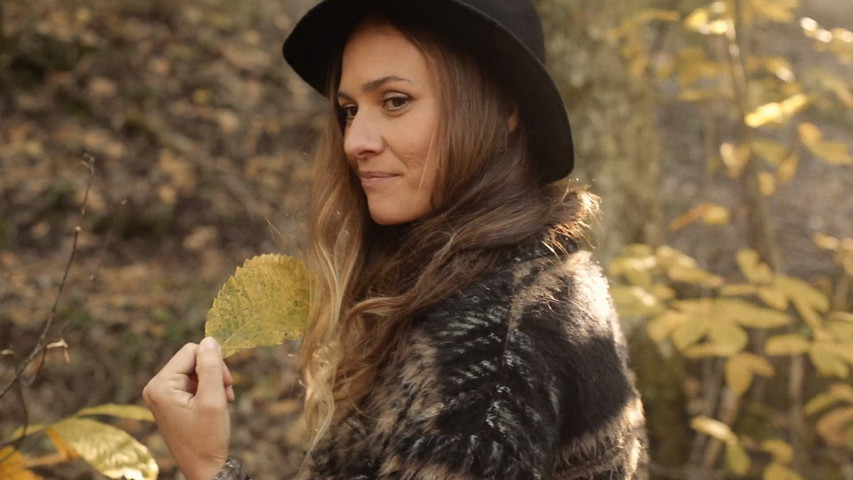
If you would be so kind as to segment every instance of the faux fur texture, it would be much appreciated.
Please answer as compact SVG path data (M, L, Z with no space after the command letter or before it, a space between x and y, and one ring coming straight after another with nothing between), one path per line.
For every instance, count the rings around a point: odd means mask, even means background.
M625 345L600 267L571 240L564 239L564 251L555 253L540 240L512 251L500 268L415 318L403 348L383 370L361 410L332 428L313 455L312 478L327 480L380 479L461 480L476 479L645 480L645 434L642 407L627 360Z

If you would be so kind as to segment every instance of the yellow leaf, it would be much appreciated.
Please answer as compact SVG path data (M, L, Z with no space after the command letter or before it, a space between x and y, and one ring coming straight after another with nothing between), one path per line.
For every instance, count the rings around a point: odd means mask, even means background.
M158 466L146 448L127 433L115 427L89 419L72 417L56 423L53 427L66 444L72 448L88 463L102 474L110 478L117 479L124 477L130 480L156 480L158 473Z
M848 321L840 321L835 318L830 317L827 325L827 329L832 338L842 343L847 343L853 351L853 324Z
M703 7L696 9L684 20L684 24L688 29L693 30L705 35L718 35L726 33L730 26L731 20L724 14L727 14L724 2L715 2L708 8Z
M209 312L205 329L206 335L215 337L222 347L223 355L226 357L243 349L266 345L280 344L286 339L298 338L304 332L308 317L308 277L303 262L284 255L266 254L247 260L224 285L217 295Z
M800 334L783 334L768 338L765 344L765 353L769 355L799 355L808 352L811 346L811 342Z
M770 123L781 124L785 123L794 115L806 107L810 102L809 96L805 94L799 93L779 102L772 102L759 107L745 117L745 122L749 127L757 128Z
M146 408L141 406L135 405L117 404L111 403L97 406L84 408L77 412L75 416L107 415L109 416L133 420L154 421L153 414Z
M661 342L670 336L673 331L688 321L687 315L673 310L669 310L650 321L647 328L650 338L656 342Z
M784 311L788 308L788 297L784 292L772 287L761 287L758 287L757 292L758 297L767 305L777 310Z
M751 369L744 365L737 355L728 359L725 366L726 383L738 396L742 396L748 390L752 383L753 379L753 373Z
M807 415L811 415L818 412L826 409L838 403L840 400L837 396L830 392L825 392L817 395L808 402L804 408L804 410Z
M683 351L697 342L707 333L710 324L704 320L693 317L675 328L672 333L671 338L674 344L678 350Z
M742 249L736 255L736 260L741 271L750 283L757 284L766 284L771 282L773 278L772 273L767 265L759 261L759 255L757 251L750 249Z
M730 344L709 343L711 342L690 346L684 350L684 354L689 358L721 357L729 357L739 352L739 348Z
M829 389L829 393L836 397L849 403L853 404L853 386L845 384L832 384Z
M791 319L787 314L768 308L759 307L749 302L739 299L718 299L716 302L715 314L720 316L720 318L730 319L744 327L755 328L773 328L787 325L791 323Z
M0 479L7 480L43 480L42 477L25 468L25 460L21 454L10 446L0 449Z
M775 462L782 464L788 464L793 458L794 453L793 448L789 443L779 439L769 439L762 442L761 447L762 450L771 454Z
M816 424L816 430L825 442L831 447L842 447L846 444L847 432L853 421L853 407L847 407L845 408L839 408L832 411L823 416Z
M645 289L635 286L615 285L610 288L611 295L618 310L621 315L626 318L637 317L647 317L659 314L665 308L657 298Z
M728 444L737 442L737 438L731 430L729 426L717 420L704 416L699 416L691 419L691 428Z
M712 205L703 213L702 218L703 222L709 225L718 226L728 225L730 216L729 209L720 205Z
M774 175L768 172L763 171L758 173L758 177L759 189L763 196L772 196L776 191L776 179Z
M822 138L822 134L818 128L813 123L806 122L799 124L798 129L799 137L804 144L809 147L820 143Z
M667 274L673 281L680 282L712 288L721 285L723 282L722 278L698 267L690 265L686 263L675 263L667 269Z
M746 474L749 469L751 462L747 453L741 445L735 441L726 443L726 448L725 455L727 466L735 473L742 476Z
M767 360L760 356L747 352L741 352L728 359L725 368L727 382L731 389L739 395L743 395L748 389L752 383L753 375L758 375L766 377L771 376L775 373L773 366Z
M723 296L746 296L753 295L757 294L758 289L755 285L749 284L730 284L723 286L720 290L720 294Z
M776 462L770 462L764 470L762 476L762 480L804 480L802 476L797 473L786 466Z
M823 323L819 316L810 305L799 299L793 299L793 303L795 308L803 320L814 330L818 331L823 330Z
M799 158L796 154L792 153L790 156L783 160L776 170L777 179L781 185L789 183L795 176L798 168Z
M824 141L822 133L817 126L811 123L805 122L798 126L798 130L801 141L816 155L828 163L833 164L848 165L853 164L853 158L848 151L847 145L841 142L836 142Z
M49 428L45 430L45 434L49 437L55 448L66 460L72 460L78 457L76 451L66 443L54 428Z
M835 376L841 378L846 378L849 373L849 368L843 359L839 358L832 349L827 348L826 342L816 342L811 348L809 352L810 360L821 375L828 376Z
M825 249L831 250L835 250L839 247L841 242L838 238L831 236L819 234L815 234L813 238L813 242L819 247Z
M742 350L748 343L748 333L742 328L735 324L722 321L713 323L711 325L708 332L709 341L716 344L728 346L735 352Z
M847 144L840 142L823 141L815 145L810 145L809 147L812 152L826 162L833 165L849 165L853 164L853 156L850 155Z
M826 295L803 280L780 274L774 278L774 287L783 292L792 300L798 300L820 312L827 312L829 309L829 301Z
M790 154L790 149L775 141L762 139L753 140L752 147L754 151L772 165L777 166Z
M793 10L799 7L799 0L751 0L750 2L753 8L762 16L776 22L785 23L791 23L794 19L794 14Z
M730 178L739 178L743 169L750 160L751 152L749 145L741 145L736 147L730 143L726 142L721 144L720 149L721 158L724 164L727 168L727 173Z

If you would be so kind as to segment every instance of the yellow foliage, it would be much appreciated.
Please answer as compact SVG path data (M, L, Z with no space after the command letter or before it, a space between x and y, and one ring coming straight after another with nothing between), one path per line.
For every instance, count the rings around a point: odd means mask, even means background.
M771 123L778 124L783 124L790 120L793 116L804 109L811 101L809 96L805 94L799 93L779 102L773 102L762 105L757 108L752 112L746 115L745 122L750 127L757 128Z
M746 352L741 352L727 360L725 367L726 380L729 387L738 395L743 395L748 390L752 383L754 375L758 375L768 377L773 375L775 371L772 365L765 359L759 356Z
M691 419L691 428L723 442L728 443L737 443L737 438L728 425L717 420L704 416L699 416Z
M759 256L758 252L752 249L742 249L736 253L736 261L741 271L750 283L757 284L769 284L773 278L772 272L766 263L760 262Z
M304 332L308 317L308 278L306 269L301 261L284 255L265 254L247 260L224 285L215 298L205 326L205 334L216 338L221 345L223 353L226 357L243 349L266 345L277 345L288 339L298 338Z
M833 348L834 344L827 342L815 342L810 349L809 356L812 363L820 374L827 376L835 376L841 378L846 378L849 374L849 368L844 359L838 355L836 349Z
M727 465L732 472L742 476L746 474L751 464L751 461L749 456L742 446L738 442L734 441L726 444L725 456Z
M794 14L793 10L797 9L800 5L800 0L750 0L749 3L756 13L768 19L777 22L786 23L794 21Z
M142 406L110 403L91 407L84 408L77 412L74 416L82 416L105 415L120 418L135 420L140 420L153 422L154 418L150 411L146 408Z
M813 123L803 122L798 127L799 137L803 144L807 146L814 154L829 164L844 165L849 165L853 164L853 158L848 151L848 146L841 142L824 141L822 132Z
M808 352L811 347L811 342L800 334L783 334L768 338L765 344L764 350L767 355L799 355Z
M650 321L647 328L650 337L656 342L661 342L668 338L675 329L688 322L688 316L682 313L673 310L669 310Z
M700 7L695 10L685 18L684 24L688 29L693 30L705 35L716 35L725 34L732 26L732 21L725 3L718 1L713 3L708 7Z
M0 449L0 479L7 480L44 480L41 476L37 475L31 471L26 469L26 463L24 457L10 446Z
M832 447L843 447L847 443L848 431L853 423L853 407L837 408L819 419L816 426L816 430L826 444Z
M803 480L803 477L786 466L776 462L771 462L765 468L762 475L762 480Z
M766 452L770 453L773 457L774 462L778 462L780 464L789 464L793 458L794 453L793 448L788 442L778 439L769 439L762 442L761 449Z
M158 466L146 448L127 433L115 427L89 419L72 417L56 423L52 427L64 443L102 474L110 478L119 479L124 477L130 480L156 480L158 473Z

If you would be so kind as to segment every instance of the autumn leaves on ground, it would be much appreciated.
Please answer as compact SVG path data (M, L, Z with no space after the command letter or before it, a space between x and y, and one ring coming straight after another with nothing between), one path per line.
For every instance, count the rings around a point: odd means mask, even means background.
M577 136L578 176L604 198L606 235L596 242L629 334L650 425L653 478L752 478L853 479L853 395L848 368L853 364L853 254L851 144L853 127L853 20L831 2L745 0L660 2L629 0L579 2L540 0L549 33L552 66L567 100ZM141 387L184 342L200 340L216 292L246 259L267 251L299 256L305 240L302 208L310 175L310 152L325 105L286 67L278 52L285 34L313 0L201 1L188 3L162 0L32 0L0 3L0 478L149 478L178 476L159 435L139 406ZM299 466L305 431L299 420L301 390L293 343L238 353L228 360L236 379L233 444L260 479L289 479ZM93 438L130 445L138 470L122 470ZM153 468L137 445L145 446L157 463ZM20 437L25 421L33 435Z

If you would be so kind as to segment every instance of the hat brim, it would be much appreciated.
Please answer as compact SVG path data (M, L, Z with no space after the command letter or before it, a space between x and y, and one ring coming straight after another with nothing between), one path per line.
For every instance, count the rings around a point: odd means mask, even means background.
M493 19L467 5L454 0L326 0L313 8L300 20L284 43L283 54L288 63L306 82L323 95L328 93L331 67L339 61L342 50L353 29L371 12L385 12L393 18L413 18L420 23L433 26L436 32L480 60L496 81L517 103L522 121L527 129L530 152L539 177L546 183L561 179L572 171L574 160L573 144L568 117L559 91L544 66L522 42Z

